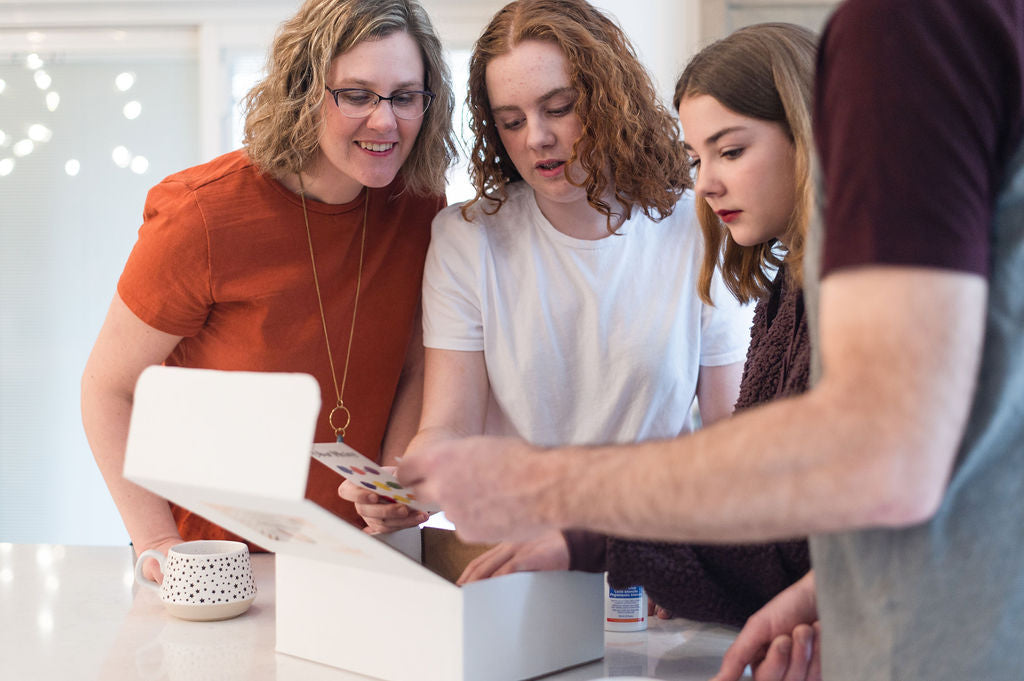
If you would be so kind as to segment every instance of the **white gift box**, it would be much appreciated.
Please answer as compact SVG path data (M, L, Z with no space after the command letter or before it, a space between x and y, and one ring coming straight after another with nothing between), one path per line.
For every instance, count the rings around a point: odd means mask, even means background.
M365 534L304 497L320 397L317 382L306 374L230 372L152 366L142 373L136 388L123 474L129 479L276 553L276 650L388 681L513 681L532 678L603 656L603 576L571 572L519 573L456 587L451 566L441 568L461 550L448 530L412 528L383 539Z

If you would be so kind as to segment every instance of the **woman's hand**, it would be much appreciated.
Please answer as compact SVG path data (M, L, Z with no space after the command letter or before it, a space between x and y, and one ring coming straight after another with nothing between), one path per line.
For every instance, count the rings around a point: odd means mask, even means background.
M356 510L368 525L364 531L370 534L388 533L416 526L426 521L429 517L428 513L415 510L404 504L394 502L347 480L338 487L338 493L340 497L354 503ZM383 470L394 473L396 467L384 466Z
M141 555L145 550L157 550L167 556L169 549L185 541L179 536L169 537L154 544L144 547L134 547L137 555ZM147 579L154 581L158 584L162 584L163 576L158 562L151 558L147 558L144 563L143 568L143 576Z
M652 600L648 599L648 617L656 617L659 619L672 619L676 616L668 610L657 604Z
M734 642L725 653L720 670L712 681L738 681L747 665L752 667L754 681L821 681L820 625L817 619L816 599L814 589L814 574L812 570L800 580L783 591L750 617Z
M567 570L569 566L569 554L567 542L561 532L551 531L536 539L524 542L502 542L479 556L469 563L458 580L457 585L521 571Z

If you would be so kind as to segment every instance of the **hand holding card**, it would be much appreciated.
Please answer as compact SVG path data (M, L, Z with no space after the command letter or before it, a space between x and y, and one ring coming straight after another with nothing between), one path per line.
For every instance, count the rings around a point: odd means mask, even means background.
M383 499L407 506L411 509L433 514L441 509L437 506L420 502L412 491L402 485L392 473L343 443L326 443L314 445L312 456L339 473L353 484L373 492Z
M366 525L364 532L374 535L394 532L421 525L430 519L431 515L427 512L416 510L405 504L394 501L388 497L381 496L360 484L345 478L338 488L338 495L343 499L353 503L356 511ZM395 473L397 469L393 467L382 467L385 472Z

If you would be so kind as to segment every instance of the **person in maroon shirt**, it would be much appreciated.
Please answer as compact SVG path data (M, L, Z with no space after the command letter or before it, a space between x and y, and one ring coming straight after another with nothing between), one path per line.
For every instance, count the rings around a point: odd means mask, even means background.
M821 276L826 281L862 268L884 266L900 277L918 277L931 306L950 305L935 321L949 320L947 329L925 322L938 333L922 337L932 348L938 341L955 347L979 334L979 312L986 315L976 394L945 497L929 523L911 529L820 537L814 550L816 573L773 601L751 619L727 653L716 681L736 680L747 663L755 663L755 679L821 679L820 650L793 638L789 629L822 616L826 640L842 641L825 650L825 678L918 679L1019 678L1021 660L1019 611L1022 556L1002 539L1020 530L1020 512L1019 487L1005 483L1021 443L1020 395L1023 388L1019 350L1024 321L1019 302L1024 266L1021 237L1024 215L1005 209L1024 200L1021 164L1024 122L1024 3L1019 0L943 0L926 3L886 0L849 0L835 15L824 35L819 60L815 123L826 193ZM980 358L976 349L932 368L937 373L975 368ZM904 393L927 407L930 398L910 383ZM938 284L928 292L926 279L935 276ZM982 282L987 286L987 301L977 290ZM871 644L888 639L885 649Z

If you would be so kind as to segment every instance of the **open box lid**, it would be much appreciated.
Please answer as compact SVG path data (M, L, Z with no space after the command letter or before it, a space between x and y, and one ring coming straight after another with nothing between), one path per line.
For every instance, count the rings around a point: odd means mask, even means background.
M154 366L143 371L135 390L124 468L124 477L275 553L287 553L459 588L384 541L367 534L304 497L316 424L321 404L318 382L308 374L222 371ZM390 536L390 544L418 534L415 529Z

